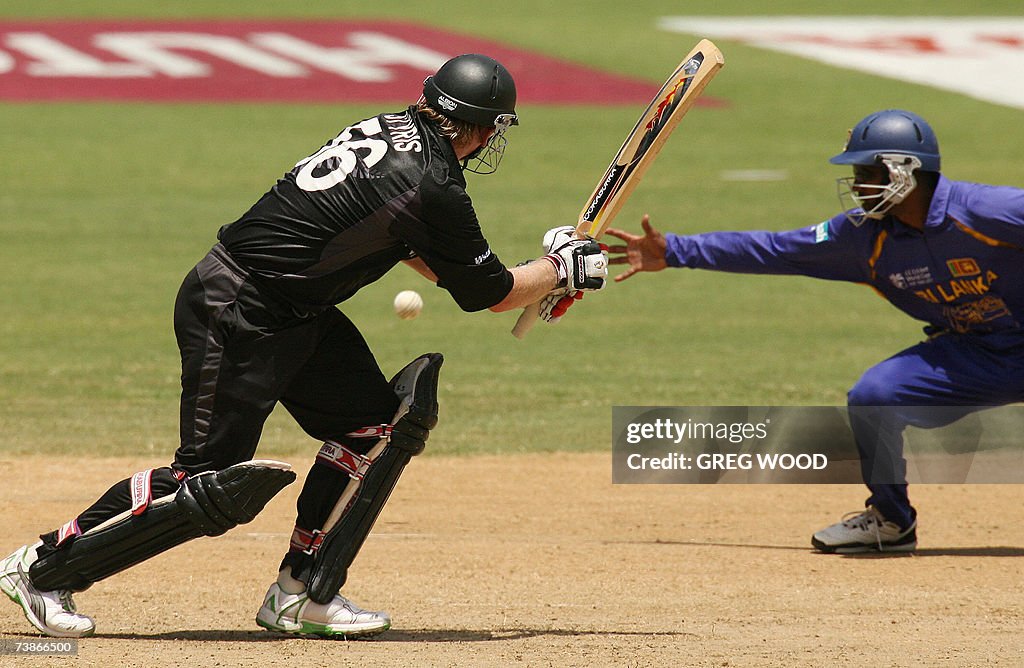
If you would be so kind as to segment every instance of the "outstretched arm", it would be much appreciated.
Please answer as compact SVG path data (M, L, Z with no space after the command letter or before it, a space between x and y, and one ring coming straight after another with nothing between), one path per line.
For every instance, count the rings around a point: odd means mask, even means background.
M610 257L609 264L629 264L629 269L615 277L615 282L620 282L639 272L655 272L666 268L667 264L665 258L667 244L663 234L652 227L649 221L649 215L645 214L642 219L641 224L644 232L643 236L631 234L622 230L610 228L605 233L624 241L626 245L610 245L608 251Z
M659 271L667 267L678 267L750 274L799 275L831 280L870 282L873 278L869 259L880 242L884 242L885 235L873 226L855 227L846 223L844 214L818 224L785 231L716 231L693 235L663 234L650 225L648 215L642 218L643 236L611 229L606 232L627 243L610 247L610 264L629 264L629 269L614 279L620 282L641 271Z

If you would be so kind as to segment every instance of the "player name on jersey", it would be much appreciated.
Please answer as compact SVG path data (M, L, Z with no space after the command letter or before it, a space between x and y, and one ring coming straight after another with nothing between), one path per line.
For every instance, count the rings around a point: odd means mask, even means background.
M411 102L419 92L424 78L455 54L471 52L485 53L514 67L521 103L617 104L647 103L658 83L616 75L463 34L403 22L251 20L177 21L98 20L94 21L0 21L0 100L80 100L370 102Z

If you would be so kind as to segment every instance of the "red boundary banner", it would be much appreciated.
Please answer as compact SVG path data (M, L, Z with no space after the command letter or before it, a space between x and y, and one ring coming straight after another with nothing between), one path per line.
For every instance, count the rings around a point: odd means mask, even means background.
M232 20L184 21L97 20L83 21L0 21L0 101L125 100L212 102L412 102L419 95L423 79L449 58L460 53L485 53L500 61L514 74L522 104L646 104L657 89L657 84L635 78L602 72L588 67L470 36L410 23L386 21ZM716 104L712 98L704 98L704 104Z

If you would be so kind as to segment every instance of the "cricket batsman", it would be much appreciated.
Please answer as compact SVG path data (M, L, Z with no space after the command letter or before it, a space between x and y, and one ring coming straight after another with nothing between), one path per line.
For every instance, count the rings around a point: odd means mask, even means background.
M636 273L674 267L761 274L798 275L868 284L899 310L924 323L926 339L869 368L848 393L848 414L861 459L861 474L870 491L863 510L813 534L812 547L824 553L909 552L917 548L917 514L908 497L902 435L906 427L939 428L981 408L1024 401L1024 190L950 180L941 174L939 146L934 130L919 115L903 110L886 110L868 115L853 128L843 152L831 158L832 164L851 165L854 176L840 179L840 198L846 211L818 224L786 232L716 232L694 235L661 234L644 217L642 237L616 229L607 232L626 243L610 247L611 263L630 265L615 281L621 281Z
M465 54L450 60L425 81L417 104L356 122L297 164L236 221L221 228L216 245L185 277L175 303L174 328L181 355L180 445L170 466L140 472L115 484L84 512L0 561L0 588L44 635L76 638L94 633L94 620L76 610L71 594L190 539L220 534L253 519L273 496L296 477L287 464L253 459L265 420L280 402L308 435L322 444L302 487L289 548L257 614L256 623L270 630L330 637L374 634L390 628L389 614L363 609L339 594L351 564L409 459L422 451L438 416L437 383L443 358L438 352L419 356L388 381L354 323L337 306L402 262L446 290L463 310L503 312L533 304L555 290L571 293L603 287L608 260L597 243L549 232L544 256L521 266L507 268L489 246L477 219L463 172L494 173L505 151L507 130L518 123L514 77L498 62L481 54Z

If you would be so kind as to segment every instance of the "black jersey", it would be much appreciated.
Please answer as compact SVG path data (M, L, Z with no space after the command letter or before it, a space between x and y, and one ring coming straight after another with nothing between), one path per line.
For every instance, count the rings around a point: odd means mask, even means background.
M439 285L448 290L464 311L483 310L501 301L512 288L513 277L489 247L478 224L462 171L449 141L438 133L436 126L411 107L404 112L380 114L350 126L308 158L301 161L237 221L221 228L218 237L234 259L264 288L300 312L315 312L344 301L364 286L380 278L399 261L419 256L439 278Z

